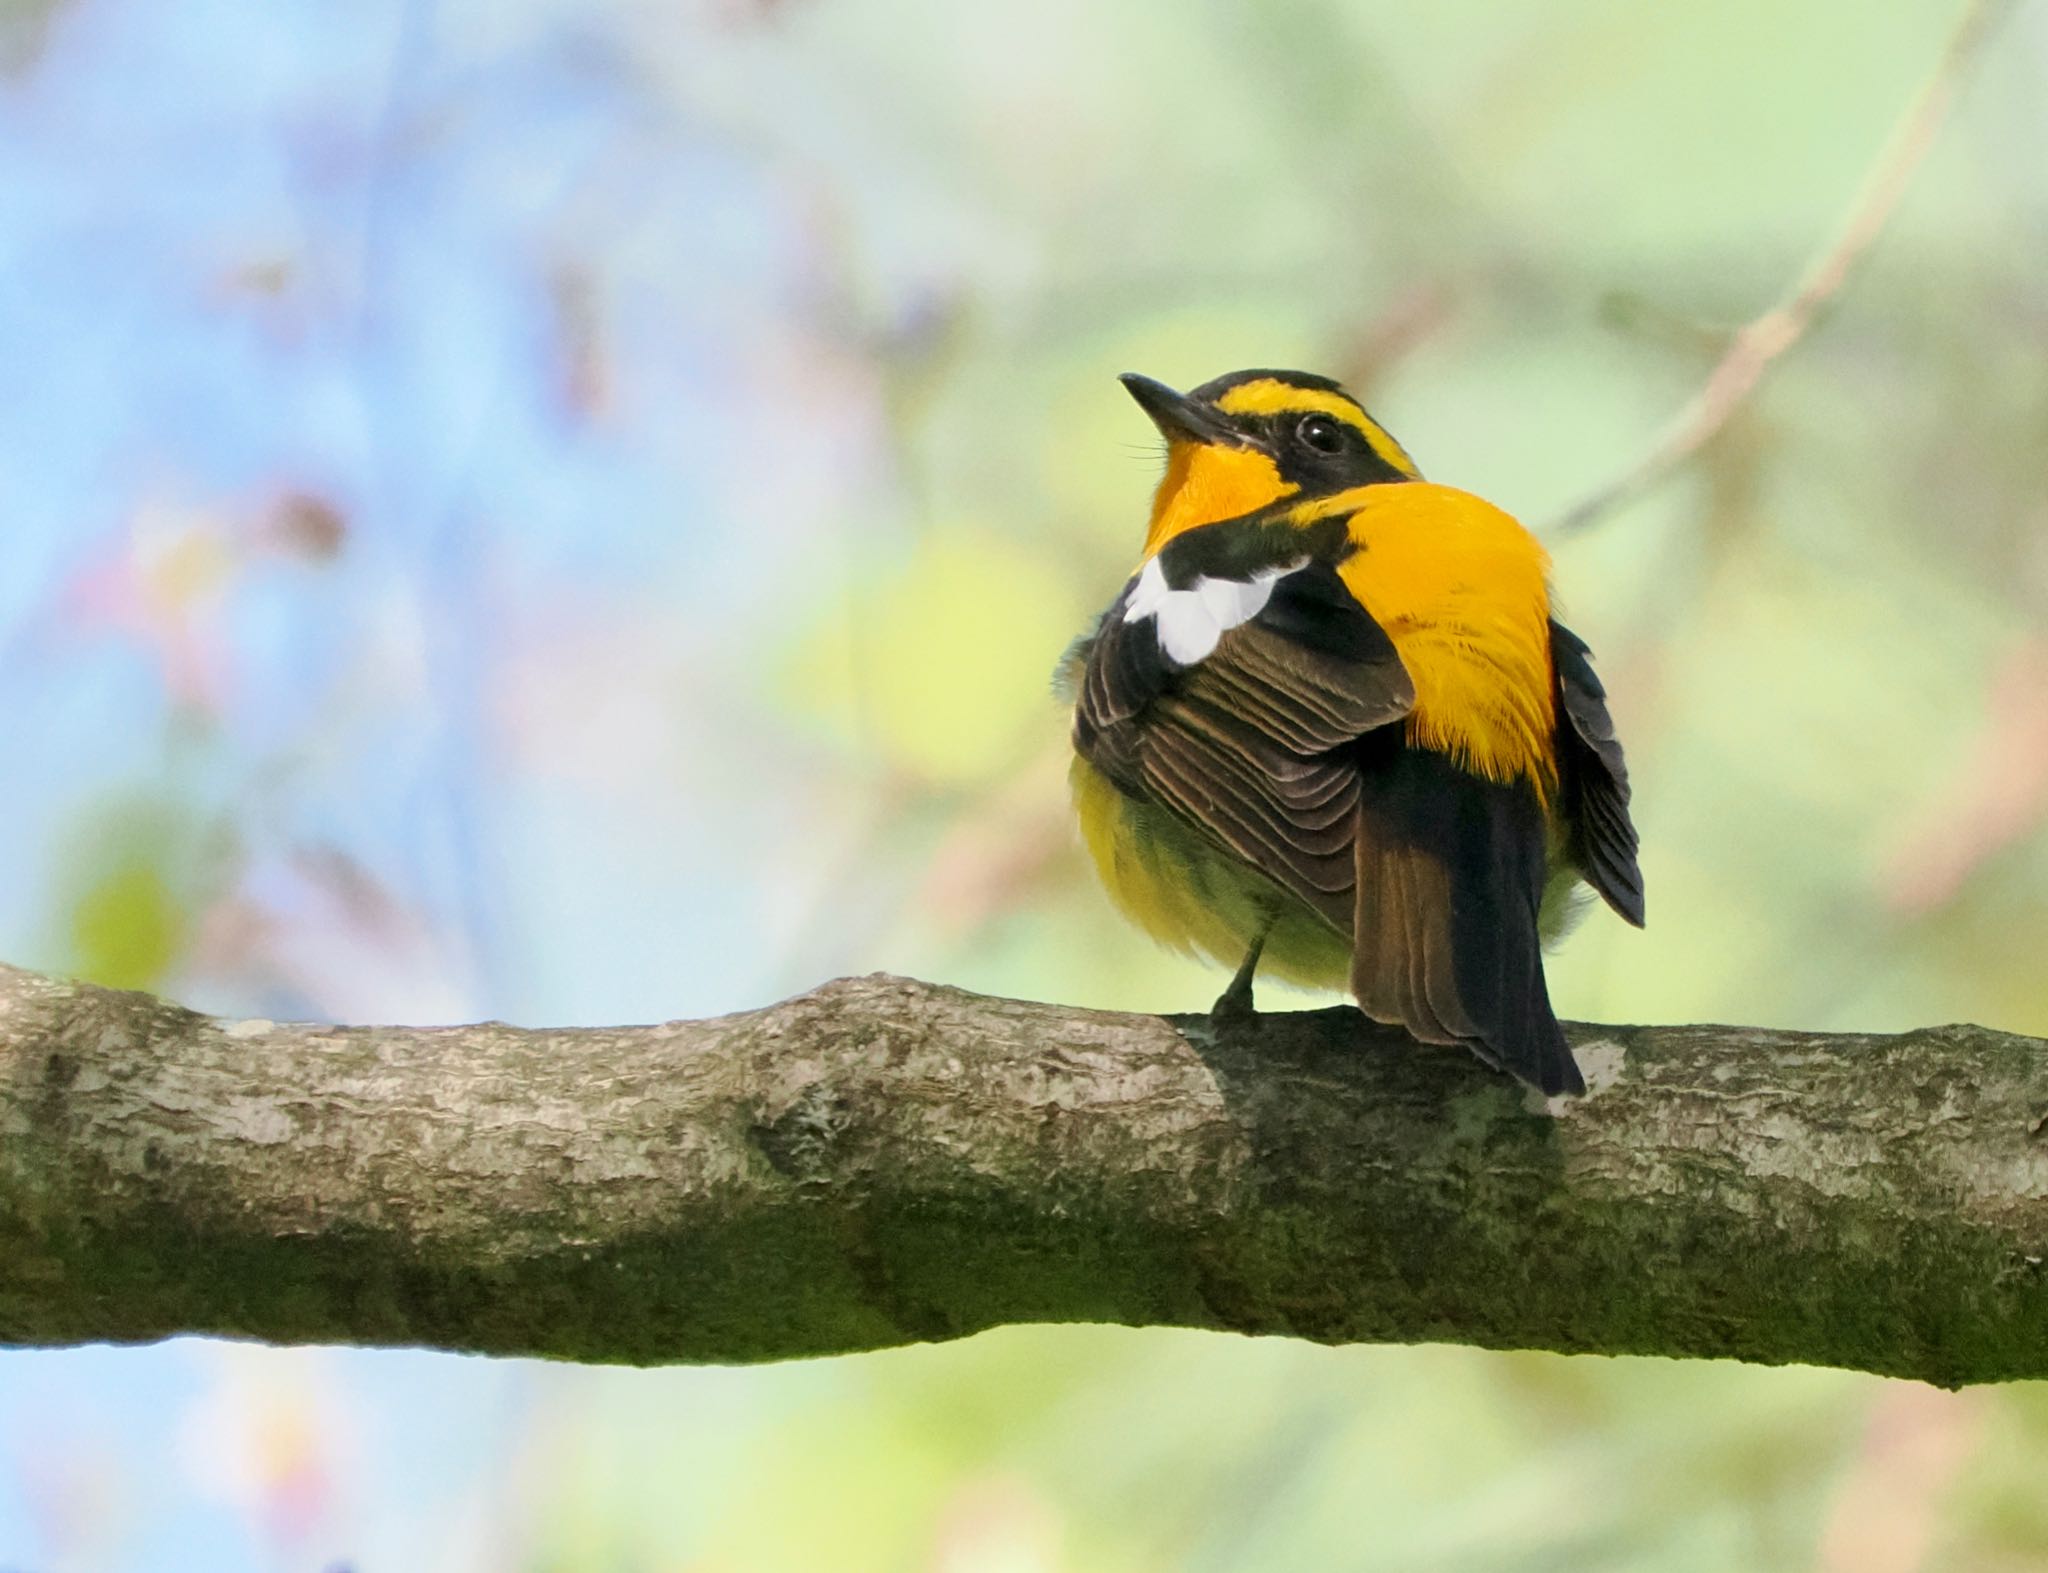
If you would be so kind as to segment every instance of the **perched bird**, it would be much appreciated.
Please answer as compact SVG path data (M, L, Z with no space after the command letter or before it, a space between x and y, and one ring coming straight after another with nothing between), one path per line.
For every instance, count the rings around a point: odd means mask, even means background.
M1549 1094L1584 1090L1548 999L1540 952L1582 878L1631 924L1643 924L1643 895L1624 759L1587 646L1551 616L1547 552L1518 521L1474 495L1424 481L1403 448L1335 381L1298 372L1250 369L1182 393L1135 373L1121 379L1168 444L1139 568L1062 666L1074 700L1072 788L1084 839L1115 903L1162 942L1240 966L1214 1010L1219 1022L1251 1011L1255 971L1313 987L1347 987L1367 1015L1434 1044L1460 1044Z

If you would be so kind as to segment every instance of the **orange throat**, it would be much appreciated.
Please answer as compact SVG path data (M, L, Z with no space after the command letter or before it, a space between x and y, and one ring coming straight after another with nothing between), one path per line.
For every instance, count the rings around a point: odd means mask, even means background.
M1169 445L1167 468L1156 490L1144 554L1148 559L1175 537L1194 528L1250 514L1298 490L1282 478L1271 457L1254 450L1177 440Z

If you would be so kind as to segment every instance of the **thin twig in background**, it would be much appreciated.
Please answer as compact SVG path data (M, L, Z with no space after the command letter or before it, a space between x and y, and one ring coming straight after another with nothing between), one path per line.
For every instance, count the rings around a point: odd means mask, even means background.
M1840 228L1808 264L1790 295L1739 330L1697 394L1672 420L1646 454L1620 476L1570 509L1547 532L1554 537L1572 533L1642 494L1713 439L1756 386L1770 364L1802 339L1886 226L1946 116L1958 83L2016 0L1973 0L1932 72L1883 149Z

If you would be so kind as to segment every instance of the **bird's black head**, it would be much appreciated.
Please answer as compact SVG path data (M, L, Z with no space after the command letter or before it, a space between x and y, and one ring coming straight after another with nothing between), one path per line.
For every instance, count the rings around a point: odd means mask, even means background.
M1127 373L1120 379L1167 440L1167 466L1156 493L1145 551L1148 556L1182 531L1257 512L1283 500L1305 501L1372 484L1418 480L1420 474L1402 447L1335 381L1307 373L1259 369L1230 373L1183 394L1151 378Z
M1270 459L1281 485L1306 498L1375 483L1414 480L1420 475L1406 452L1336 381L1297 371L1255 369L1225 374L1184 394L1139 374L1124 374L1122 382L1173 447L1185 443L1245 451Z

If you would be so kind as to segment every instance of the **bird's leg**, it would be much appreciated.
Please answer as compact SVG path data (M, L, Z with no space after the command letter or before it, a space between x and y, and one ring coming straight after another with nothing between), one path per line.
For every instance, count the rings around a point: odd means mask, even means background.
M1242 963L1228 986L1215 1002L1210 1013L1211 1026L1218 1029L1226 1024L1246 1022L1257 1017L1254 1002L1254 978L1263 947L1278 915L1270 913L1256 934Z

